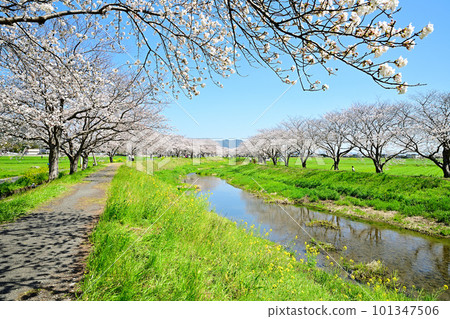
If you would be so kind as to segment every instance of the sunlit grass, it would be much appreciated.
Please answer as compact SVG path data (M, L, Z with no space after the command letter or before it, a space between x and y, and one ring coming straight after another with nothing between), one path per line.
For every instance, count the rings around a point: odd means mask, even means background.
M194 166L191 159L172 159L173 166L165 171L164 166L158 171L156 161L154 172L167 181L176 182L180 176L192 172L209 175L213 174L219 177L227 179L232 184L253 192L260 192L262 187L265 192L280 198L287 198L294 202L315 202L319 200L329 200L334 201L340 205L353 205L387 211L398 211L404 216L423 216L450 225L450 181L444 178L411 176L396 176L385 174L368 173L347 171L328 171L316 169L304 169L300 167L290 167L252 164L242 165L240 161L235 165L230 165L230 160L212 161L203 158L200 164ZM140 164L144 168L149 162L144 162Z
M44 184L34 189L26 191L26 192L8 197L0 201L0 223L10 222L28 213L33 209L64 193L65 192L70 189L70 186L81 182L84 178L100 168L102 166L97 166L95 167L91 167L83 171L78 172L72 175L66 175L49 183Z
M279 245L258 236L255 226L244 225L240 226L208 210L208 205L205 199L186 194L171 183L163 181L169 177L162 175L151 176L122 165L113 180L106 209L92 236L94 249L89 258L85 278L81 286L81 299L86 300L387 300L407 300L404 295L382 288L375 290L338 277L316 268L313 256L308 260L297 261L292 254Z
M439 177L443 176L443 171L434 164L434 163L427 159L394 159L387 163L384 170L384 174L393 175L420 176L432 176ZM375 173L373 162L367 158L342 158L339 167L341 171L352 171L352 166L354 167L356 172L360 172ZM332 169L333 161L329 158L318 157L308 158L307 164L307 168L313 169L330 170ZM297 167L301 170L301 162L294 158L292 158L289 163L289 167ZM281 161L278 165L284 165ZM267 165L272 165L269 161Z
M21 176L27 173L28 169L35 167L44 168L48 168L48 155L43 155L42 158L39 156L25 156L20 159L20 157L10 156L0 156L0 179L16 176ZM69 169L70 165L69 161L67 157L61 157L59 160L59 169L63 171ZM98 157L97 160L99 162L109 162L109 157ZM121 156L117 156L113 159L118 162L124 161L125 157ZM90 163L92 163L92 157L89 158Z

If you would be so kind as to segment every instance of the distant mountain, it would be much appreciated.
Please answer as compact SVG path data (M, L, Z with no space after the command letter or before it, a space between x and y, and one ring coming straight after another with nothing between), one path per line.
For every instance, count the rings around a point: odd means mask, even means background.
M225 148L234 148L238 147L242 142L243 144L243 140L237 139L225 139L221 140L215 140L219 145Z

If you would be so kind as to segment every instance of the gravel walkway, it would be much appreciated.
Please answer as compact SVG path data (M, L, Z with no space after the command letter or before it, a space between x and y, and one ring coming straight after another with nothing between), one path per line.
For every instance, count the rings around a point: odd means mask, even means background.
M69 300L73 298L73 291L77 282L81 279L84 268L84 261L89 251L88 234L103 211L106 199L106 190L119 165L113 164L87 177L86 182L74 186L71 193L54 201L13 223L0 226L0 300Z

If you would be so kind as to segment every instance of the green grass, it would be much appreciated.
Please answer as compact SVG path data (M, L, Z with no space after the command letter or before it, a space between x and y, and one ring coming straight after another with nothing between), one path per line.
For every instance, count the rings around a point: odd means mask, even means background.
M227 159L210 158L204 159L194 165L191 159L172 158L161 166L161 159L155 160L153 172L171 184L177 184L182 176L192 172L202 175L213 175L225 179L231 184L251 192L261 195L269 201L284 203L289 202L327 210L330 205L327 201L344 206L341 210L338 206L335 211L346 216L390 224L398 227L410 229L436 236L450 236L450 180L436 177L414 176L398 176L394 175L345 171L330 171L297 167L250 164L244 165L239 160L234 164ZM382 218L368 211L362 211L368 207L382 211L394 211L399 212L392 218ZM424 221L405 221L404 217L419 216L429 219ZM146 171L147 161L139 163L134 162L133 167L137 166ZM345 206L349 206L352 212L348 212ZM439 224L432 224L435 220Z
M385 166L384 174L388 175L409 176L443 177L442 170L429 160L425 159L394 159ZM340 171L352 172L352 166L354 166L357 173L375 173L373 162L367 158L342 158L340 164ZM319 157L308 158L307 165L307 169L315 169L319 170L330 171L333 163L332 159ZM181 165L190 164L194 163L192 159L178 158L171 158L168 162L161 167L164 169L170 169ZM214 158L203 159L199 160L202 163L219 162L228 165L233 161ZM301 169L301 162L296 159L298 158L290 158L289 167ZM272 161L267 161L267 166L273 167ZM284 162L278 162L277 166L284 166ZM160 159L155 159L156 163L160 161ZM238 163L242 161L242 159L238 159Z
M0 198L6 197L11 195L17 190L23 189L32 185L40 185L48 180L48 172L47 168L44 167L40 168L31 168L26 171L19 179L14 182L10 181L7 181L0 184ZM61 176L64 173L60 173Z
M388 175L417 176L427 176L442 177L443 173L441 169L437 167L434 163L426 159L394 159L387 163L384 169L384 173ZM375 171L373 163L369 158L342 158L339 167L341 171L352 171L352 166L354 166L356 172L361 172L374 173ZM307 168L312 169L330 170L332 166L333 162L330 158L315 157L313 158L309 158L307 162ZM289 167L301 167L301 162L294 158L292 158L289 163ZM278 165L285 165L281 161ZM269 166L274 164L267 162Z
M48 168L48 156L44 155L42 159L41 156L25 156L21 159L15 159L14 157L6 156L0 156L0 178L4 178L16 176L21 176L27 173L30 168L37 166L40 168ZM60 158L59 166L60 170L69 169L69 160L65 157Z
M112 182L106 208L91 238L94 248L88 260L86 275L80 286L80 299L87 300L387 300L408 300L405 295L386 289L382 286L372 289L341 278L336 275L316 268L314 254L305 262L295 260L292 254L276 244L255 235L257 231L251 226L246 229L208 210L206 199L184 193L177 188L173 176L161 172L152 176L122 165Z
M372 207L378 210L391 211L397 211L406 216L421 216L434 219L447 225L450 225L450 180L432 177L396 176L384 174L338 171L340 172L277 166L263 166L255 164L232 166L205 163L205 167L197 173L202 174L215 174L219 177L226 178L233 184L254 192L259 191L263 188L265 192L288 198L296 202L301 202L306 199L311 201L322 200L330 200L365 207Z
M21 159L15 159L15 157L7 156L0 156L0 179L16 176L20 176L24 175L32 168L39 165L39 168L48 168L48 156L44 154L42 159L41 156L25 156ZM69 170L70 165L69 161L67 157L61 157L59 161L59 169L63 171L65 170ZM117 156L113 158L115 162L123 162L126 158L123 156ZM97 160L100 163L105 162L109 162L109 157L98 157ZM92 161L92 157L90 157L89 162L91 165Z
M403 216L420 216L435 220L445 225L450 225L450 180L442 178L418 176L404 176L346 171L330 171L297 167L290 167L252 164L242 165L229 165L229 160L216 160L202 159L201 165L192 165L192 160L184 159L173 159L155 174L175 184L180 176L193 172L206 175L214 175L226 179L232 184L252 192L263 192L279 199L287 198L296 203L315 202L322 200L329 200L341 205L371 207L377 210L390 211L397 211Z
M3 223L10 222L28 213L33 209L40 205L45 203L54 198L62 194L70 188L70 186L81 182L84 178L103 166L97 166L95 167L91 167L83 171L78 172L72 175L66 175L49 183L41 185L35 189L30 190L20 194L14 195L0 201L0 224Z

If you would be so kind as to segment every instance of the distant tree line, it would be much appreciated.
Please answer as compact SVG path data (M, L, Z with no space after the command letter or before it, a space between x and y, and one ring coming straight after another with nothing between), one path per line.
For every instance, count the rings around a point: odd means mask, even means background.
M278 160L282 160L287 167L292 156L300 158L303 167L306 167L307 159L318 152L333 160L333 169L338 171L341 158L351 152L357 152L363 156L372 160L376 173L382 173L387 163L398 156L411 152L430 160L442 170L444 177L450 177L450 93L434 92L416 96L412 101L393 104L384 102L368 103L358 103L344 110L327 113L317 119L311 119L300 117L290 117L273 128L260 130L259 133L245 141L238 149L237 154L243 156L256 156L263 162L270 160L276 165Z

